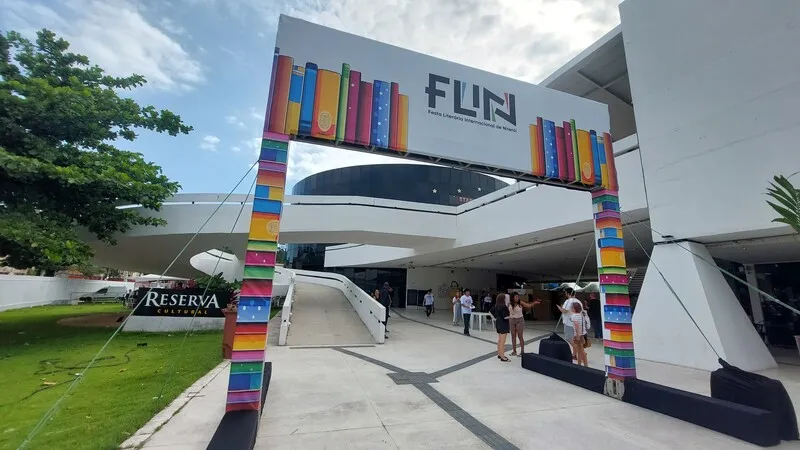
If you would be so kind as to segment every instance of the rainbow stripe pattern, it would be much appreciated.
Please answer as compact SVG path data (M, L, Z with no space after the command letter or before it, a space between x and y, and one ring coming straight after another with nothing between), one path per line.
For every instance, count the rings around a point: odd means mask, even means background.
M564 121L559 124L538 116L535 124L528 125L532 166L531 175L547 180L557 180L569 184L578 184L592 188L601 188L618 191L611 138L610 133L599 133L593 130L578 129L574 120Z
M245 262L245 267L238 309L227 396L226 411L249 410L260 411L263 374L269 319L279 231L287 168L288 135L266 132L261 147ZM265 128L270 126L269 116L265 122ZM270 113L277 110L272 107Z
M621 216L617 190L599 189L592 193L595 235L596 241L601 304L603 309L603 325L606 372L609 378L621 380L636 377L636 370L632 326L632 311L630 305ZM604 172L601 166L600 177L615 175L612 164L611 169ZM602 145L607 145L604 140Z
M276 46L274 55L265 132L292 137L309 137L338 144L346 144L406 152L408 148L409 97L400 93L399 83L380 80L367 81L358 70L345 63L337 71L320 67L310 61L301 66L293 57L281 54Z

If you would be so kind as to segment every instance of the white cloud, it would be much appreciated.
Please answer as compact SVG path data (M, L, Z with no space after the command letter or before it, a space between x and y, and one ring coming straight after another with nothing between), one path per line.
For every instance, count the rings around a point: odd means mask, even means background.
M159 23L160 27L169 33L176 35L182 35L186 33L186 29L167 17L162 17Z
M206 150L214 152L218 151L217 150L217 146L221 140L217 137L212 135L206 135L203 139L200 145L200 148Z
M275 23L280 12L352 33L492 72L531 82L539 82L619 23L618 6L621 0L550 0L528 1L494 0L411 0L393 3L391 7L382 2L371 0L295 0L289 5L259 0L245 0L228 3L230 10L241 15L256 10L270 26Z
M97 64L112 75L122 76L138 73L145 76L150 87L165 90L189 90L204 81L203 68L178 42L147 21L135 4L125 0L66 0L58 3L57 9L46 6L44 2L27 0L5 0L2 7L7 14L3 19L4 25L30 35L44 27L49 28L71 43L71 50L88 56L93 64Z
M231 151L235 152L237 153L241 151L241 148L237 146L233 146L232 148L231 146Z
M245 128L245 124L237 117L232 115L230 116L225 117L225 121L229 124L237 126L241 128Z
M258 109L254 107L250 107L249 110L249 114L250 118L256 121L263 122L265 118L265 114L263 111L259 111Z
M257 158L260 154L260 150L262 138L258 137L242 140L241 143L246 149L250 150L252 154Z

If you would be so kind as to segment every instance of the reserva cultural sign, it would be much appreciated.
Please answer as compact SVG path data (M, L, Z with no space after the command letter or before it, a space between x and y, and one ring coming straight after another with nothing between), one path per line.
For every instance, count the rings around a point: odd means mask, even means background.
M142 289L136 300L137 306L133 314L137 316L159 316L182 317L194 317L196 311L196 317L224 317L223 309L227 307L231 297L231 293L226 291L213 291L200 288L192 289Z

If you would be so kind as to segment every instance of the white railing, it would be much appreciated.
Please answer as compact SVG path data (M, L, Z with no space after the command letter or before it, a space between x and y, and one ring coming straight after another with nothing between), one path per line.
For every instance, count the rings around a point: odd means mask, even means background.
M332 287L342 292L348 300L377 343L381 344L385 342L385 326L383 322L385 318L386 308L346 277L333 273L295 270L297 282L304 282Z
M285 346L287 342L288 333L291 323L290 321L292 313L293 298L296 286L296 275L294 271L284 268L276 269L276 271L288 273L288 289L282 305L280 330L279 337L279 346Z

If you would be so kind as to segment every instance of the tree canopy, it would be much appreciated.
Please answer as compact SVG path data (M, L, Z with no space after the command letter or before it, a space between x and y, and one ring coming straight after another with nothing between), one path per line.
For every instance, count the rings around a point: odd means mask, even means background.
M75 264L84 264L92 255L91 248L79 238L79 230L85 229L104 242L113 244L115 235L137 225L164 225L162 220L143 216L132 210L115 208L120 204L138 204L157 211L163 201L178 191L179 185L166 177L159 166L145 160L140 153L120 150L113 144L121 139L135 141L139 129L174 135L189 133L193 128L184 124L179 116L168 110L158 110L152 106L141 106L133 99L120 96L122 92L145 85L145 77L135 74L124 77L112 77L85 56L69 52L69 43L46 29L38 32L35 43L13 31L0 35L0 256L7 264L18 268L35 267L44 270L54 270Z

